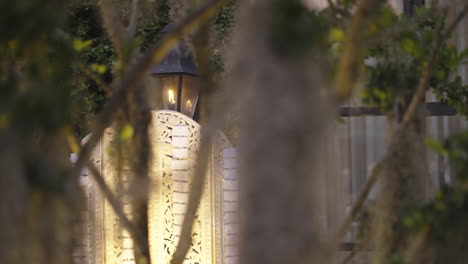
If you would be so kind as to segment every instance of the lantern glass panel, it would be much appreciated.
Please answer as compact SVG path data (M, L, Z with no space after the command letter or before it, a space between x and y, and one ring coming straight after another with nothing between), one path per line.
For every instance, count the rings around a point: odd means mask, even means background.
M179 93L179 78L183 78L178 74L166 74L168 75L158 76L158 77L161 87L164 106L164 109L178 111L178 106L177 108L178 103Z
M182 86L182 91L180 108L180 112L192 118L193 118L199 95L200 83L199 77L194 76L190 75L183 75Z

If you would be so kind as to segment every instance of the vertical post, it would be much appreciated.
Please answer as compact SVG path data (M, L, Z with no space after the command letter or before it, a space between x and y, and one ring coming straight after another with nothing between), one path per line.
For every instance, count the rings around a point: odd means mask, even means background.
M223 192L223 212L224 232L223 236L224 244L224 264L235 264L239 263L238 256L239 258L239 253L237 245L239 232L238 221L238 195L239 189L238 189L237 166L237 154L235 148L225 148L223 151L223 167L224 171Z
M81 226L79 234L81 235L80 239L77 239L73 246L72 254L73 262L79 264L85 264L90 262L89 247L90 247L89 230L89 219L90 207L80 208L80 217L77 221L77 226ZM85 194L85 200L88 195L89 189L89 173L86 167L80 172L79 184ZM78 155L75 152L70 155L70 161L73 165L76 163ZM88 205L87 201L82 201L83 204Z
M172 196L174 220L174 226L175 244L177 244L180 238L183 221L189 200L190 183L189 176L189 160L188 149L190 133L187 125L181 125L177 126L174 126L172 130L172 158L171 162L172 174L172 189L173 193ZM189 262L188 258L190 254L187 254L185 262Z
M416 12L416 10L417 8L425 5L425 0L404 0L404 13L410 16L414 15Z
M181 112L181 106L182 94L183 90L182 92L183 85L182 87L183 81L183 74L179 74L178 79L178 85L177 92L178 90L177 99L176 110L177 112Z
M124 228L122 228L122 253L121 258L122 264L135 264L135 259L134 242L131 234ZM128 189L130 185L130 179L128 173L123 169L122 178L122 186L123 190L122 197L122 201L123 209L124 213L130 221L134 222L134 212L132 209L131 198L129 194Z

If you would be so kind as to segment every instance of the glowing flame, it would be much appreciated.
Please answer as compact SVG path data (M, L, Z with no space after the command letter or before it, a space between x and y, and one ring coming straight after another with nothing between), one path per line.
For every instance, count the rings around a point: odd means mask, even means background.
M186 105L186 107L188 111L192 111L192 107L193 107L191 100L187 100Z
M168 92L168 100L170 104L175 104L175 98L174 93L172 89L169 89Z

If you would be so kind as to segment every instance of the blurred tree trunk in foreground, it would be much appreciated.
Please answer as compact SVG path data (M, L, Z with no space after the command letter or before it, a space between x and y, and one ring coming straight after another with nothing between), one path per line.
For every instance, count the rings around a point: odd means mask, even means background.
M380 192L375 210L376 224L375 228L376 254L375 263L391 263L397 259L401 258L406 249L410 246L409 235L404 229L403 221L411 210L423 204L428 199L427 194L427 182L428 178L427 169L425 140L426 115L424 106L420 106L416 119L410 123L406 129L397 134L392 134L394 137L388 140L392 143L388 146L388 158L385 163L382 173L382 179L380 187ZM398 124L396 121L391 129L395 129Z
M65 13L57 11L66 8L67 1L31 1L0 2L0 30L2 34L0 41L0 222L0 262L8 264L22 263L27 264L71 264L73 239L82 230L74 224L79 215L81 195L77 179L70 176L69 152L65 135L69 129L68 122L70 118L71 55L72 48L64 44L57 36L57 26L63 23ZM12 24L19 25L13 28Z
M314 51L302 53L287 46L275 46L274 38L280 29L273 27L278 20L285 19L278 10L287 13L301 7L297 1L244 1L240 14L238 31L233 41L237 44L230 87L241 89L241 137L240 141L241 187L241 223L240 262L245 264L262 263L321 263L320 256L324 247L323 240L324 230L320 220L323 215L319 193L320 179L316 162L319 143L333 113L329 99L319 92L323 82L319 65L321 59ZM320 34L317 27L308 37L312 39ZM290 32L291 42L297 41L294 32ZM287 34L289 29L286 21L283 33Z
M0 259L2 263L30 263L47 264L72 263L72 248L75 238L86 229L75 225L80 214L80 209L86 205L79 205L81 195L77 182L72 180L66 173L68 166L66 143L52 136L48 135L41 139L41 143L26 142L10 132L3 132L0 138L0 197L2 204L0 208L0 224L1 228L0 243Z
M239 91L241 136L239 150L241 185L241 227L240 251L242 264L314 264L331 263L338 244L363 208L368 194L377 178L375 174L348 217L332 245L326 243L325 208L330 190L326 186L319 162L324 155L322 140L334 119L336 108L350 97L360 77L363 57L372 53L366 49L392 39L399 53L415 71L403 71L398 56L375 59L375 65L390 63L388 68L374 66L377 82L370 94L378 99L399 99L391 91L378 89L391 87L397 74L402 80L411 75L411 82L420 79L419 85L403 85L410 95L404 98L404 109L420 105L422 95L432 86L459 92L450 102L458 99L465 108L467 87L447 82L451 70L467 59L444 43L457 23L437 43L444 56L427 57L426 38L434 42L434 19L425 24L422 32L417 21L396 17L380 0L326 1L332 5L321 13L307 9L300 0L242 0L235 37L228 84L229 91ZM207 1L197 10L178 6L187 16L180 19L176 27L140 57L136 34L141 1L133 0L125 24L115 0L104 0L100 2L103 23L118 57L112 70L115 75L109 87L89 69L87 77L97 81L110 97L96 121L87 143L80 148L70 132L72 111L70 102L73 79L70 65L75 65L79 53L93 41L76 39L63 33L61 16L50 16L66 8L65 1L18 0L0 2L0 35L0 217L0 262L10 264L72 264L72 238L83 229L75 224L83 197L78 186L78 177L82 169L90 164L89 156L107 128L117 123L116 140L127 140L131 147L118 147L127 159L132 180L133 223L121 212L118 196L110 191L104 193L118 216L134 239L138 264L149 263L147 220L148 178L150 159L148 126L150 119L145 82L150 68L159 62L179 41L210 21L228 1ZM404 219L427 200L423 113L406 118L408 109L403 116L406 123L401 129L395 129L383 166L381 196L375 216L377 224L370 237L376 237L376 264L400 262L402 258L413 264L421 263L421 258L406 257L430 245L436 261L449 254L457 261L463 260L465 240L459 237L455 244L457 251L437 251L442 243L434 239L428 242L429 230L414 236L405 226ZM189 203L180 238L172 264L182 263L190 247L193 222L200 202L211 138L226 114L224 110L211 108L204 113L202 140ZM212 107L216 84L211 81L212 73L208 45L211 39L208 25L196 36L199 64L210 99L205 101ZM464 222L458 216L468 211L468 202L457 196L453 199L458 207L447 209L449 204L433 206L440 215ZM67 161L69 149L80 154L73 169ZM336 78L338 99L331 96L334 91L327 89ZM466 234L466 228L462 225L454 233ZM401 125L398 114L392 121L396 127ZM461 19L468 11L467 4L460 13ZM457 173L464 175L468 170L457 169ZM102 179L100 173L92 173L96 179ZM102 180L101 190L108 188ZM445 237L453 238L454 230ZM430 222L420 226L436 226ZM449 93L442 89L442 97Z

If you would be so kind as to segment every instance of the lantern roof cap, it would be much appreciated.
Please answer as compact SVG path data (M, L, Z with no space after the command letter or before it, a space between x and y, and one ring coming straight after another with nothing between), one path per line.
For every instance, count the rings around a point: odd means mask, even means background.
M200 76L198 70L194 61L193 55L189 47L184 43L180 43L174 47L158 65L154 66L151 70L151 74L155 75L164 74L187 74L196 76ZM164 34L166 34L172 30L175 26L171 23L164 27L162 31L160 31Z

